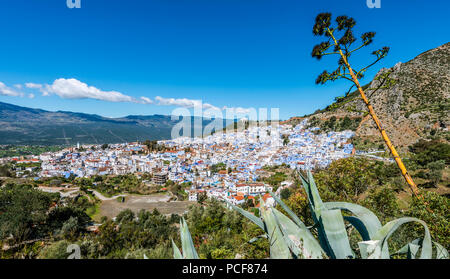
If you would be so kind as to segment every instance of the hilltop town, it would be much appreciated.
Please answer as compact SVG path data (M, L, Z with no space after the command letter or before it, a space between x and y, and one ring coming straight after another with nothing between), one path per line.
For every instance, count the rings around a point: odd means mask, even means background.
M189 183L190 188L185 189L189 201L196 201L203 192L207 196L229 201L234 204L242 204L244 200L261 194L264 199L270 198L266 191L273 188L260 179L266 175L265 167L282 165L293 170L306 170L325 167L335 160L347 157L355 152L350 140L354 133L349 131L321 133L318 127L307 128L307 119L295 126L283 124L270 126L251 126L244 130L225 133L218 133L202 138L192 138L182 137L171 140L157 141L160 150L154 150L151 145L138 142L97 146L93 145L70 147L57 152L49 152L25 158L15 157L2 160L11 161L27 166L17 170L16 175L23 177L35 173L36 179L55 177L76 177L109 176L132 174L139 176L150 174L151 179L144 181L148 185L158 186L163 189L168 181L175 183ZM292 183L286 180L282 186L287 186Z

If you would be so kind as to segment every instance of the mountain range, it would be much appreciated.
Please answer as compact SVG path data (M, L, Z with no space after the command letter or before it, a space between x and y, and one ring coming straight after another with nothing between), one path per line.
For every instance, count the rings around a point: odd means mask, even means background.
M117 143L138 141L170 139L172 128L181 121L181 117L172 119L172 116L164 115L152 115L146 116L134 115L118 118L109 118L97 115L64 111L58 111L54 112L38 109L28 108L6 103L0 102L0 144L31 145L57 145L92 144ZM191 135L194 135L195 123L202 123L203 127L215 119L210 119L195 117L190 117L191 125Z

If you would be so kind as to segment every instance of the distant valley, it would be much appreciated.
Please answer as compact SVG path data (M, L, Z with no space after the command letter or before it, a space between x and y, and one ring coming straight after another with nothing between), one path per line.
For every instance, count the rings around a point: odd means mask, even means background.
M18 106L11 104L0 102L0 144L29 145L73 145L79 142L81 144L95 144L129 142L137 141L169 139L171 136L171 130L182 118L173 120L171 116L163 115L152 115L146 116L136 115L132 115L120 118L108 118L97 115L63 111L52 112L39 109L35 109ZM198 123L202 123L203 127L213 120L207 119L196 119L191 116L191 134L194 135L194 122Z

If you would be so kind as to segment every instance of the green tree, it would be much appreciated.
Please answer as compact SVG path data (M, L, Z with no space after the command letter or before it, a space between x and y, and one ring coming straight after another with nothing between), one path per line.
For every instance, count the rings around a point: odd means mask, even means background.
M116 221L118 224L127 222L131 222L134 220L135 216L134 212L129 209L127 209L125 210L120 212L116 217Z
M429 191L423 191L423 194L426 205L420 200L414 197L412 199L404 215L418 218L426 222L434 239L441 244L448 250L450 247L450 201L447 197L441 196L439 194ZM412 229L421 232L419 227L413 227ZM433 212L430 215L429 209Z
M204 204L204 203L207 199L208 198L206 192L202 192L198 194L197 202L202 205Z
M431 186L436 187L441 180L443 176L443 171L445 167L445 161L443 160L438 160L440 161L431 162L427 164L427 168L431 170L430 171L427 177L430 181Z
M446 165L450 164L450 144L445 143L438 140L427 141L422 139L408 148L414 154L413 158L419 165L424 166L432 162L440 160L444 160Z
M70 254L70 253L67 252L67 248L71 243L66 240L63 240L52 243L44 248L39 254L38 258L43 259L67 259Z
M400 216L400 210L395 193L391 188L385 186L380 188L374 188L370 190L368 195L361 204L366 207L375 213L379 217L381 222L385 223L392 220L396 217Z
M348 116L344 116L346 117L342 120L341 125L341 130L347 130L352 128L352 121Z
M330 200L350 201L354 202L358 199L360 194L364 193L369 187L377 185L378 183L374 166L372 162L368 160L351 157L332 162L326 170L321 170L316 173L314 177L324 200L332 201Z
M0 240L12 236L13 243L17 243L31 239L45 237L48 230L48 217L47 213L50 209L51 205L59 201L58 194L52 194L43 192L35 189L27 185L8 185L0 189Z
M282 189L280 193L280 197L285 200L286 199L288 199L290 197L291 193L290 189L287 187L283 189Z

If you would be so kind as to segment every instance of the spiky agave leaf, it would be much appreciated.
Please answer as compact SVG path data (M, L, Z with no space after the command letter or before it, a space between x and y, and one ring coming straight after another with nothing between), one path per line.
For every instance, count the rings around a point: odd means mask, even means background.
M408 258L414 258L416 254L412 255L408 254L412 251L410 246L412 245L419 246L419 249L422 242L422 238L418 238L405 245L396 252L393 254L407 254ZM448 259L449 257L448 252L443 246L438 243L433 241L432 243L434 244L436 252L434 253L436 254L435 258L438 259Z
M245 217L254 223L263 230L266 231L265 225L264 224L262 220L251 213L243 209L228 202L226 202L227 204L235 210L236 210L240 213Z
M317 222L319 221L321 215L321 211L326 209L322 201L318 192L317 187L315 183L312 175L310 171L308 171L307 176L309 177L305 178L300 172L300 177L302 181L302 184L304 188L307 195L314 221Z
M333 209L341 209L350 212L355 216L344 216L344 219L351 223L357 230L365 241L369 241L381 227L381 223L378 218L373 212L366 208L359 205L345 202L325 202L325 207L330 210Z
M267 239L268 238L267 234L262 234L264 235L260 235L253 238L248 241L248 243L253 243L263 238Z
M175 244L173 240L172 239L173 255L174 259L183 259L183 257L179 249L176 244Z
M277 203L284 209L295 223L299 227L303 229L307 229L305 225L295 213L279 198L271 191L269 190L270 195L274 198Z
M421 246L417 245L411 243L407 245L408 249L407 253L408 257L408 259L415 259L416 257L417 252L419 251L420 247Z
M181 231L181 237L183 253L184 258L189 259L198 259L198 255L195 249L195 247L190 233L186 222L184 218L182 218L182 226L180 227Z
M324 207L321 199L319 195L316 187L314 181L310 172L307 173L308 178L304 177L299 171L298 173L300 178L304 189L307 195L308 202L311 210L312 219L314 220L315 226L317 228L318 232L319 241L322 248L323 248L327 255L331 256L332 253L324 235L323 229L319 222L320 218L321 211Z
M393 254L391 255L402 254L407 254L408 259L414 259L420 247L421 240L423 240L420 238L418 238L414 240L405 245ZM417 250L416 248L417 246Z
M388 239L398 228L404 224L412 222L418 222L424 227L425 233L423 240L421 245L422 249L420 257L422 259L432 259L432 251L431 236L428 228L425 222L419 219L411 217L403 217L389 222L382 227L378 231L375 235L373 239L381 241L382 253L382 259L389 259L390 255L388 245Z
M433 241L433 243L436 247L436 259L449 259L449 255L447 250L444 247L438 243Z
M271 208L266 208L264 201L260 196L260 203L261 213L262 219L255 216L249 212L239 207L227 202L232 208L236 210L240 213L245 217L257 225L266 233L266 237L269 241L270 249L270 257L277 259L283 259L292 258L289 248L285 242L284 242L282 234L271 211ZM250 242L254 242L261 238L259 235L258 237L251 239Z
M380 241L378 240L370 240L366 241L358 242L358 245L360 250L361 258L364 259L381 259L381 248Z
M325 206L320 197L318 190L311 172L307 172L308 179L299 173L302 181L303 186L307 194L313 218L317 226L320 244L330 258L351 258L355 257L354 253L350 247L350 245L345 227L345 224L340 210L328 210Z
M320 259L326 257L326 255L319 243L314 237L309 230L305 226L304 228L300 227L285 215L281 213L281 212L274 208L273 213L278 224L282 232L286 242L290 248L293 253L298 257L314 259Z
M284 241L287 245L293 258L297 259L300 258L305 258L302 247L302 243L298 239L294 239L291 235L291 238L289 234L281 224L280 220L278 219L276 214L272 211L272 213L283 236Z
M323 210L320 219L320 223L326 239L327 243L330 248L330 257L340 259L355 258L355 254L351 248L341 211L339 210Z
M322 258L325 254L320 245L303 223L273 192L269 191L272 196L289 214L294 221L293 221L274 208L266 209L264 202L261 198L261 206L262 210L270 211L273 215L274 220L277 222L276 224L280 230L284 240L292 253L298 255L302 253L308 258ZM263 237L269 238L269 231L268 227L265 223L266 219L261 220L261 219L246 211L241 208L229 203L232 208L236 210L263 229L266 233L266 235L257 237L252 239L251 243ZM299 243L302 243L302 251L298 250L299 246ZM277 257L276 255L272 257Z
M266 206L263 199L261 197L260 203L261 215L265 225L267 234L268 234L268 238L270 246L270 258L275 259L291 259L292 255L287 243L285 241L282 233L273 214L273 208Z

